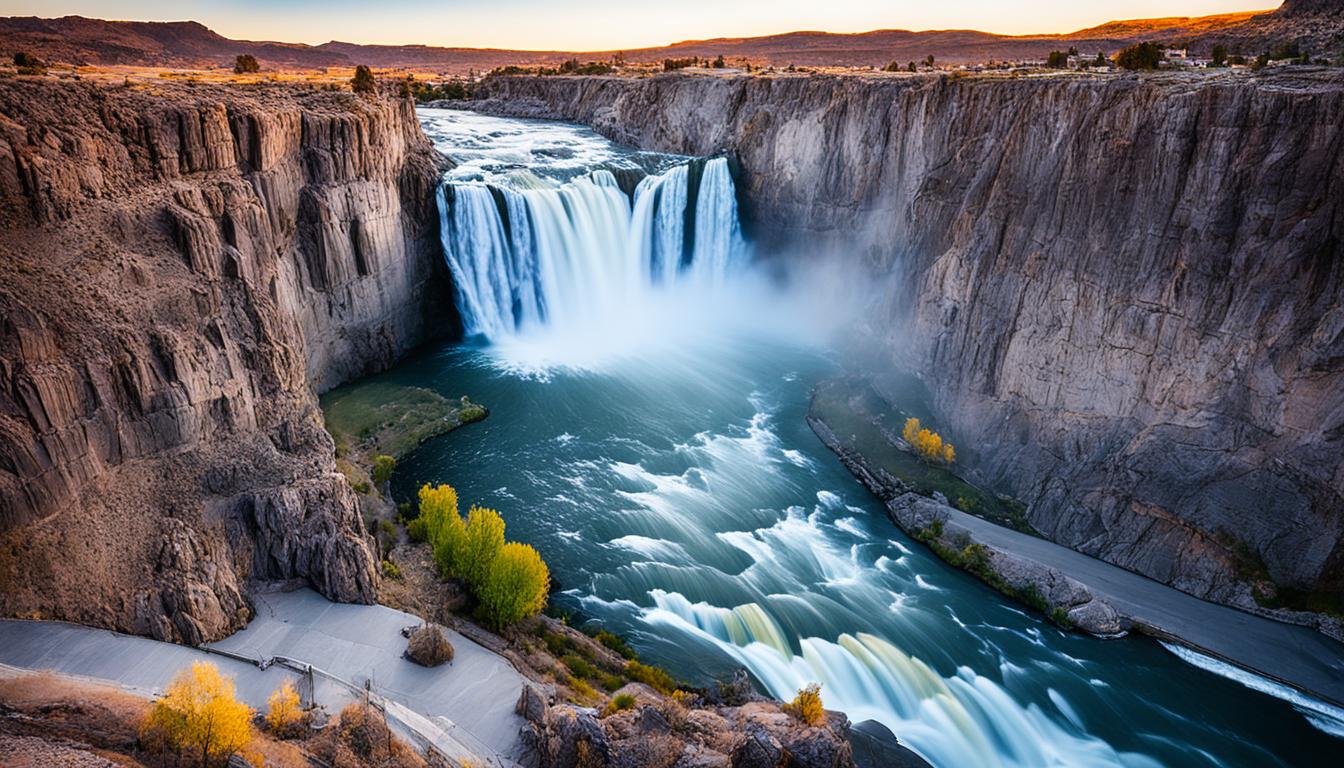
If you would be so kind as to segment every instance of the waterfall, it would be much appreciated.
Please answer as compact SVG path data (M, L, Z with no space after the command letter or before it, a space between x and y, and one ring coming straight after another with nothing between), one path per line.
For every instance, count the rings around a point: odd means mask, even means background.
M644 177L628 197L611 171L595 170L562 183L520 171L503 180L446 181L438 191L443 251L453 277L456 300L466 334L497 342L540 327L619 320L621 315L658 292L683 282L701 290L714 290L742 268L747 258L738 217L735 190L727 160L716 158L679 164L661 173Z

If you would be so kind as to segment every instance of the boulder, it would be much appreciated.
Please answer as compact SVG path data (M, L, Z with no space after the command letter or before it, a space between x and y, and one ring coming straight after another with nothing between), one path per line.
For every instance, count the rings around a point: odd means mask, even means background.
M425 623L410 634L405 655L412 661L424 667L435 667L453 660L455 651L444 632L437 624Z

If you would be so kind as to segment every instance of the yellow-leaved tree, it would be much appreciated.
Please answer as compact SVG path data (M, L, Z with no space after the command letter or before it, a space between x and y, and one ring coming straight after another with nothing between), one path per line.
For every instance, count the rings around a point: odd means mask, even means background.
M549 588L549 571L543 560L532 546L510 541L501 547L477 592L483 617L496 629L506 627L541 611L545 605Z
M920 420L912 417L907 419L903 428L903 438L921 458L928 462L940 461L951 465L955 460L955 450L950 442L944 442L941 436L935 432L922 427Z
M454 566L455 575L465 580L475 589L479 589L491 569L492 565L505 544L505 524L498 512L492 509L473 506L469 512L461 552Z
M304 720L304 714L301 708L300 698L291 680L287 680L272 693L268 700L268 710L265 718L267 726L272 733L283 738L293 737L300 731Z
M458 511L457 495L455 489L447 485L431 486L427 484L419 491L420 519L424 520L426 538L431 546L436 566L441 576L453 575L456 560L465 539L465 524Z
M225 762L249 744L253 737L251 726L251 710L236 698L233 679L221 673L215 664L198 661L178 673L170 683L164 696L156 702L147 718L144 729L148 741L159 740L180 755L185 752L198 757L202 768Z

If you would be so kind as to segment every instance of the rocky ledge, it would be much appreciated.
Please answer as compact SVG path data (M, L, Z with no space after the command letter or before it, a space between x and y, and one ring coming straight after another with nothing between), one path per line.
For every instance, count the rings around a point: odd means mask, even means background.
M372 602L377 574L354 494L334 465L332 441L322 427L315 392L389 364L412 346L449 326L446 275L439 254L433 197L440 161L421 133L410 102L276 85L249 88L167 83L150 88L39 79L0 80L0 612L4 615L64 619L191 643L224 637L249 618L248 582L298 579L335 601Z

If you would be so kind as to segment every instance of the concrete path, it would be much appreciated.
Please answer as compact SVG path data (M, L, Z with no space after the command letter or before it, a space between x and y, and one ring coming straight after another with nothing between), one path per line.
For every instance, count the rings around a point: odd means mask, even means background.
M429 718L469 746L479 743L502 755L516 757L520 746L519 734L524 720L513 711L525 679L505 660L450 629L447 634L456 652L453 662L436 669L425 669L403 658L406 642L400 629L420 622L412 615L386 607L331 603L309 589L253 596L258 613L247 628L209 647L260 659L281 656L302 660L360 686L369 681L373 690Z
M1011 530L949 507L948 519L970 530L975 540L1057 569L1089 587L1093 593L1110 603L1117 611L1163 635L1338 704L1344 704L1344 645L1310 628L1282 623L1193 597L1171 587L1049 541Z
M373 692L392 702L404 722L416 727L417 735L443 747L448 755L459 751L452 742L506 765L519 757L521 718L512 710L525 680L508 662L455 632L448 633L457 655L452 663L430 670L402 658L405 642L400 628L419 622L414 616L385 607L335 604L308 589L289 593L255 596L259 616L244 630L208 648L259 660L282 656L311 665L358 688L369 682ZM234 678L239 698L254 708L263 709L270 694L287 678L299 682L300 674L275 664L264 670L253 664L202 650L61 622L0 620L0 664L110 681L146 696L160 693L179 670L198 660L211 661ZM318 675L314 677L314 699L333 714L357 696L339 682Z

